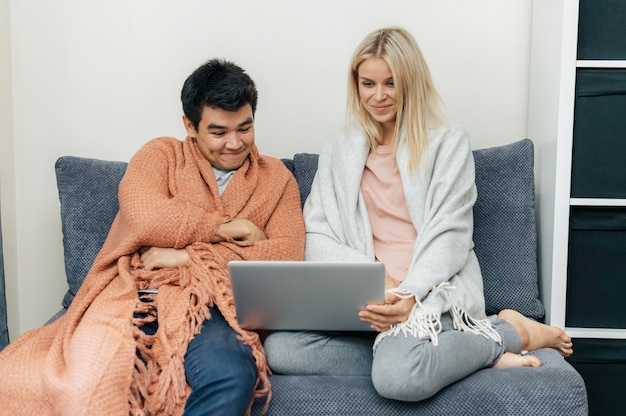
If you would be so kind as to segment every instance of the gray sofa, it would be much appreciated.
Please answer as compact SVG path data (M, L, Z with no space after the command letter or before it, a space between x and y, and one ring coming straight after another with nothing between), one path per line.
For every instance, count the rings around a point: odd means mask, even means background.
M268 415L563 415L587 415L587 395L583 378L552 348L534 352L544 364L538 368L484 369L448 387L431 399L416 404L383 399L375 391L368 377L290 376L275 374L270 377L274 391ZM474 151L478 197L475 207L474 232L475 248L484 276L484 289L488 314L494 314L505 308L511 308L540 321L544 315L544 309L538 295L536 230L534 200L533 145L531 140L525 139L507 145ZM62 302L63 307L51 320L63 314L71 302L102 244L117 210L117 187L127 163L67 156L59 158L55 166L60 201L66 273L69 287ZM292 159L282 159L299 183L302 203L307 198L317 166L317 154L295 154ZM264 401L260 400L253 406L253 415L261 414Z

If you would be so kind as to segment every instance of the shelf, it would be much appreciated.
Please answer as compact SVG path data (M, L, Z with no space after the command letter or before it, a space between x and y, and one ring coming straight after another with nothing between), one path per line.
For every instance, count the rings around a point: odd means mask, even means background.
M575 338L607 339L626 339L626 329L619 329L597 328L578 328L566 327L564 330L570 337Z
M570 206L609 206L609 207L613 206L617 207L626 206L626 199L597 198L570 198Z
M626 68L626 60L576 60L576 68Z
M626 243L626 188L620 178L625 177L624 157L626 126L623 115L626 102L626 31L623 18L626 14L626 0L556 0L533 2L533 35L529 103L529 136L543 140L539 159L540 258L541 286L546 312L546 323L563 329L574 341L574 355L567 360L582 374L587 390L590 416L620 414L623 386L626 379L626 309L622 300L626 287L623 271L626 265L623 247Z

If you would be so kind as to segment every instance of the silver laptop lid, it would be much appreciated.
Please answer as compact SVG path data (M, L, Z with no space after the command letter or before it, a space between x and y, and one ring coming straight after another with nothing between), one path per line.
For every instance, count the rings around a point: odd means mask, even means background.
M229 266L237 315L240 326L245 329L371 331L370 325L359 320L358 311L369 303L384 303L384 266L380 263L359 263L343 262L339 263L302 261L230 261Z

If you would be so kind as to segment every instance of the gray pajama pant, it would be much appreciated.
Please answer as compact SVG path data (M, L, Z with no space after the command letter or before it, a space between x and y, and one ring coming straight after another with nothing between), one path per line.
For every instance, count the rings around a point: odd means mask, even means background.
M419 401L429 398L445 387L481 369L494 365L505 352L521 353L521 341L516 331L509 323L494 316L490 318L493 328L501 335L502 345L481 335L454 330L449 313L441 317L442 329L437 347L429 340L400 334L383 338L373 353L372 348L376 333L325 332L313 331L293 331L275 332L269 335L264 343L268 364L275 374L340 375L346 376L371 375L373 384L380 395L387 398L406 401Z

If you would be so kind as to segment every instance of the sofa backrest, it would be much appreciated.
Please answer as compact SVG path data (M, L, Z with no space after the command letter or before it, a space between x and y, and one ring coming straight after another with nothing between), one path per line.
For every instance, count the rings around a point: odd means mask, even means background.
M474 151L478 197L474 210L474 232L475 250L483 272L484 286L487 313L492 314L506 308L511 308L536 319L541 319L544 314L543 306L538 297L533 162L534 153L532 141L525 139L507 145ZM58 159L55 166L60 202L66 275L69 287L62 302L64 308L68 307L83 281L103 243L118 209L117 189L127 165L123 162L65 156ZM317 155L302 153L283 161L297 179L300 189L302 204L307 199L317 167Z

